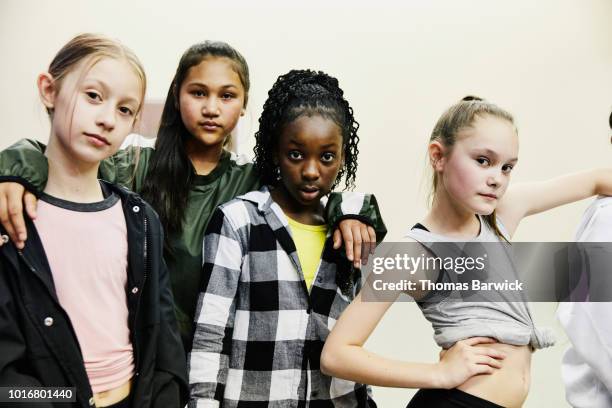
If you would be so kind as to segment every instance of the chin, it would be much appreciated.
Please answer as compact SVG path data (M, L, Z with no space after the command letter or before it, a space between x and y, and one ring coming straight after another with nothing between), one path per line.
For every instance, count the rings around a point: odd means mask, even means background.
M226 137L221 135L208 133L201 133L194 137L200 144L201 144L205 146L216 146L225 142Z
M496 207L496 206L479 206L476 208L474 208L474 212L479 215L483 216L487 216L492 214L495 211Z

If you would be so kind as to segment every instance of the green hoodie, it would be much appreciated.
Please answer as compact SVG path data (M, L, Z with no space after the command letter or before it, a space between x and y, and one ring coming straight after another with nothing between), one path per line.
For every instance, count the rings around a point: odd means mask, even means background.
M204 235L209 219L216 207L246 192L259 189L261 183L252 163L224 150L217 167L208 175L197 175L189 193L181 234L171 234L166 237L168 250L163 254L168 266L178 322L183 342L187 351L191 349L194 326L193 322L199 293L201 289L202 247ZM40 142L23 139L0 153L0 181L15 181L25 185L27 189L36 194L44 189L48 174L47 160L43 153L46 146ZM132 146L117 153L100 164L99 177L109 182L123 185L137 192L141 192L151 156L156 153L154 149ZM331 193L325 210L329 228L333 228L343 217L356 218L373 226L376 232L377 240L381 241L387 232L374 195L346 193Z

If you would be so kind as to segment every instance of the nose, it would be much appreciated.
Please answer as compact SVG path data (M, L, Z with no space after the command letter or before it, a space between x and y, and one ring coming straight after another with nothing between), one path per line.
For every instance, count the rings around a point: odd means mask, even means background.
M502 179L504 176L501 170L502 169L494 169L489 175L487 179L487 184L489 187L496 188L500 186L502 181Z
M317 160L305 160L302 170L302 176L304 180L313 181L318 179L320 175L319 169Z
M216 97L211 96L205 99L202 109L202 111L203 115L207 117L215 117L220 115L219 106L219 105L218 101Z
M96 124L101 127L107 131L111 131L114 129L116 121L116 111L115 106L112 106L112 104L105 104L100 110L98 116L96 120Z

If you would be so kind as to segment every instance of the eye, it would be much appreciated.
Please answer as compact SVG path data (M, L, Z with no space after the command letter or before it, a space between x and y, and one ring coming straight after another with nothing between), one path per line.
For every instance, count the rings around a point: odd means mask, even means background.
M89 98L96 101L100 101L102 100L101 96L98 92L92 91L86 91L85 93L88 97Z
M481 165L486 167L490 165L490 160L487 158L483 156L479 156L481 157L476 158L476 161Z
M191 92L192 95L196 97L204 97L206 95L204 91L202 90L195 90Z
M129 107L123 106L119 108L119 111L123 114L129 116L133 116L134 112Z
M292 150L288 152L288 155L289 159L294 160L299 160L303 158L302 153L296 150Z
M235 95L232 93L224 93L222 96L222 98L227 100L235 98Z
M514 166L509 164L502 166L502 172L506 173L510 173L513 170Z
M321 155L321 160L326 163L329 163L334 161L335 157L336 157L334 153L328 152L326 152Z

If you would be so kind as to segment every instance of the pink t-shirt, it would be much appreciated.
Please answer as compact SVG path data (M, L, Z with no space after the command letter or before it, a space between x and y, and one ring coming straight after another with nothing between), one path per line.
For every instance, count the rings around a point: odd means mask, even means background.
M126 224L119 196L111 195L101 202L84 204L65 201L44 194L38 204L38 216L34 222L41 239L52 273L56 291L60 304L67 313L74 328L83 354L85 368L94 393L110 390L123 384L133 376L134 370L133 352L128 324L128 311L126 290L128 249Z

